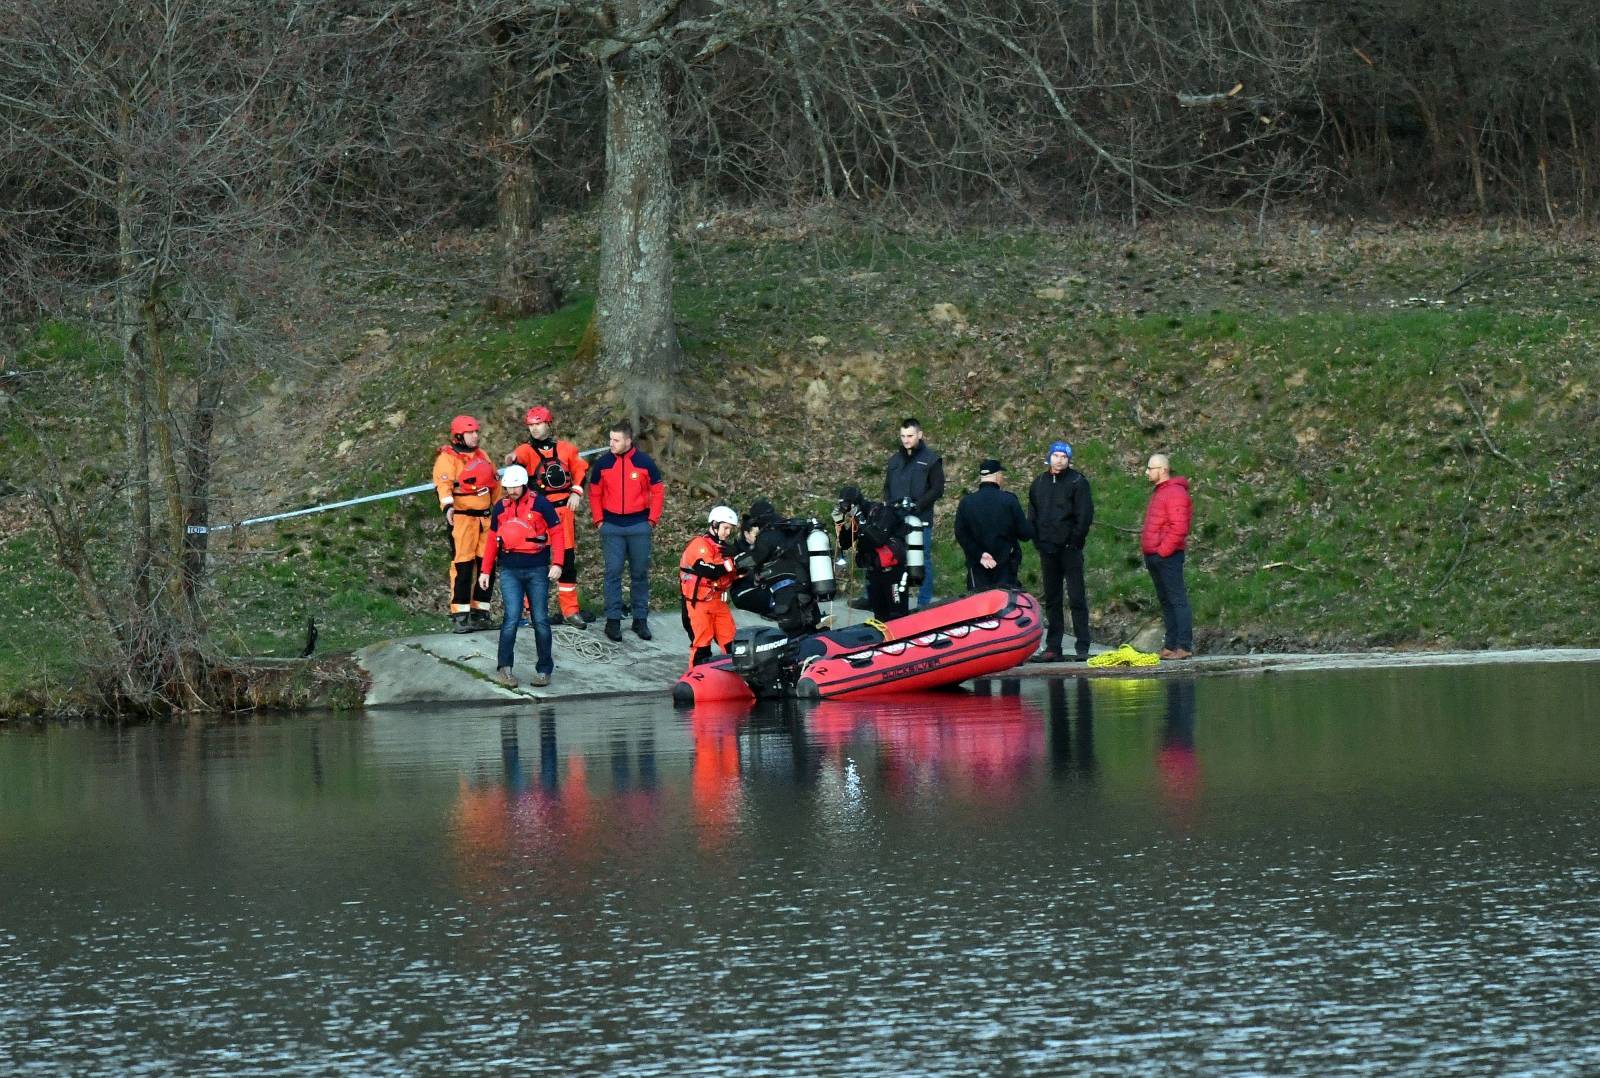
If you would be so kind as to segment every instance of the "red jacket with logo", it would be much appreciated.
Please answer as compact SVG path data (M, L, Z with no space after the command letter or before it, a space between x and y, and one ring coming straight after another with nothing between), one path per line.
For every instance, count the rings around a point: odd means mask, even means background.
M1141 534L1142 553L1168 557L1185 549L1192 516L1192 504L1188 489L1188 479L1181 476L1174 476L1157 484L1149 501Z
M628 525L647 521L652 526L657 524L663 509L664 491L661 474L654 461L636 448L631 448L619 456L607 451L597 459L589 473L588 492L592 517L596 525L606 521L621 525Z
M541 494L526 490L519 499L503 498L492 509L486 547L481 566L482 573L491 573L498 560L507 568L525 568L564 564L566 549L565 535L554 508Z

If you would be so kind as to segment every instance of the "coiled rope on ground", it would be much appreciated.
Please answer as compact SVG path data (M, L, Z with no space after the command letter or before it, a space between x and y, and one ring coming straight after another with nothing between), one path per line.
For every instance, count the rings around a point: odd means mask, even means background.
M564 625L551 626L553 641L586 661L596 663L610 663L621 654L622 648L598 634Z

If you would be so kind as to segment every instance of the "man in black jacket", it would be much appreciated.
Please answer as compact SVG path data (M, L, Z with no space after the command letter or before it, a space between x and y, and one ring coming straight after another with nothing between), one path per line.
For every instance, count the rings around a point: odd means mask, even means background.
M902 420L899 431L900 448L889 460L886 467L883 501L888 505L899 506L902 501L910 500L924 525L924 548L926 552L926 567L918 595L918 606L925 606L933 601L933 554L932 539L934 506L944 493L945 479L942 460L938 454L926 445L920 421L912 416Z
M1084 474L1071 468L1072 446L1064 441L1056 441L1050 447L1047 470L1033 481L1029 491L1029 520L1033 527L1035 545L1040 556L1047 627L1044 650L1032 658L1033 662L1062 662L1063 620L1062 596L1064 579L1075 639L1075 660L1087 661L1090 647L1088 609L1084 579L1084 547L1094 516L1090 485Z
M1033 537L1034 532L1015 495L1003 489L1004 469L997 459L985 459L979 467L979 488L960 499L955 519L955 535L966 557L969 592L998 587L1017 588L1022 554L1021 541Z

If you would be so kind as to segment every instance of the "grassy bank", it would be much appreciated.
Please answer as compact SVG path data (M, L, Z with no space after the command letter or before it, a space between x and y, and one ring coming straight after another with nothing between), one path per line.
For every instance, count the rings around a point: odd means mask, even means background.
M1434 228L1347 231L1288 224L1267 235L1220 225L1136 234L1037 231L945 237L801 229L782 222L727 218L679 246L679 320L688 356L680 421L652 438L670 485L655 587L664 606L676 591L666 568L713 503L769 496L792 513L823 509L841 482L877 483L901 414L920 415L956 486L970 486L979 459L999 455L1019 493L1054 437L1070 438L1095 488L1100 520L1089 546L1089 586L1097 637L1116 642L1157 616L1134 536L1147 493L1138 464L1159 448L1191 479L1197 507L1190 580L1202 648L1590 644L1599 637L1585 611L1600 519L1590 450L1600 413L1595 247L1583 240ZM509 325L481 319L455 295L413 293L430 318L405 317L357 292L311 373L266 386L226 452L229 519L423 481L449 415L466 410L482 417L491 454L508 451L528 403L551 403L562 435L597 446L614 404L589 364L573 358L591 307L581 259L572 301L556 315ZM435 506L426 495L235 533L218 543L213 619L224 648L239 655L297 655L308 616L318 620L323 648L341 649L441 625L443 549ZM20 498L8 498L13 523L0 536L0 695L15 700L70 685L83 653L72 600ZM945 594L961 576L950 528L955 490L938 520L937 571ZM59 348L60 362L82 372L86 412L106 386L83 351ZM598 547L583 546L586 605L598 599ZM89 439L90 425L62 417L60 437ZM410 271L426 271L421 249L406 254Z

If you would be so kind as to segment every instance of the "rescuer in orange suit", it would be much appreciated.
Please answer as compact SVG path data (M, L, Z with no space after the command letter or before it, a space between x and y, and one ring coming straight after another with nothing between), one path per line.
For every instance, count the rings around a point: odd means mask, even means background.
M506 457L504 463L521 465L529 474L533 489L542 494L554 506L566 539L566 558L557 587L559 615L551 620L551 624L565 624L577 629L585 629L587 624L580 611L575 553L574 513L581 508L588 466L573 443L555 439L552 432L553 415L546 406L536 406L526 411L525 420L529 438Z
M479 446L479 424L472 416L460 415L451 420L451 444L440 448L434 462L432 475L446 523L451 551L450 580L450 614L454 633L494 627L489 615L493 581L481 585L478 579L490 521L491 506L502 493L494 464Z
M735 634L736 626L727 602L727 593L735 578L736 570L727 544L738 528L739 516L732 508L718 505L709 512L707 531L693 538L687 545L680 560L680 589L688 619L691 638L690 667L711 658L711 646L714 641L728 653Z

